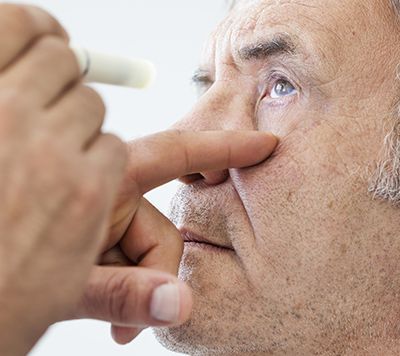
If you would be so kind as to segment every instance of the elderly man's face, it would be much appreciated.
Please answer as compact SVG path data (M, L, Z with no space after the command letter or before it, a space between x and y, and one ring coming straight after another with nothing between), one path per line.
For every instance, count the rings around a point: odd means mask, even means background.
M253 168L208 173L191 177L190 184L183 185L174 200L172 216L175 223L226 248L218 249L187 242L179 275L193 287L195 299L194 311L190 321L181 327L156 331L160 340L171 348L190 353L244 354L248 352L282 355L303 355L354 352L360 346L373 348L377 338L388 340L399 338L400 288L400 263L399 210L382 201L373 200L368 192L368 180L383 146L385 124L394 120L391 114L400 90L395 68L400 60L400 29L388 0L276 0L248 1L241 2L218 28L209 41L197 80L207 87L194 110L176 126L182 129L197 130L242 129L271 131L281 138L280 146L270 159Z

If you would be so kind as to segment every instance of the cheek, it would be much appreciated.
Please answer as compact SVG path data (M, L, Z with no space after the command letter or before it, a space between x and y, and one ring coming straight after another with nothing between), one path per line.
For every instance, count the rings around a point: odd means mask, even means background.
M280 145L267 161L259 165L247 169L235 170L235 177L234 181L238 183L238 187L239 193L243 193L252 197L252 201L262 203L273 199L275 202L277 197L281 198L289 195L290 191L297 191L303 183L305 176L304 167L300 166L296 158L288 154L285 154L286 150L285 144L281 141ZM273 209L278 206L269 206L269 209Z
M317 128L321 124L322 120L321 118L324 114L324 109L321 105L322 101L312 100L304 98L305 99L292 99L296 101L290 101L285 105L276 106L264 104L261 102L257 112L257 128L262 131L269 131L286 140L290 139L292 135L299 136L301 143L306 135Z
M231 176L244 205L254 232L255 243L253 247L253 254L258 256L259 264L266 264L273 269L271 274L275 278L282 278L282 284L287 276L308 273L326 258L324 246L329 244L329 233L323 230L323 225L332 218L333 213L329 207L334 197L340 195L343 174L336 163L335 148L327 144L327 132L318 128L315 123L314 127L309 127L297 129L287 136L282 138L279 146L272 156L263 164L244 170L233 170ZM254 265L253 261L248 261L249 264Z
M245 262L254 272L253 277L257 278L257 271L264 271L272 266L273 271L268 271L268 275L275 281L286 274L285 271L291 263L295 261L294 247L288 237L293 235L291 229L300 231L298 215L299 191L305 183L306 177L305 167L300 165L295 158L286 153L285 144L281 142L281 146L268 161L258 166L243 170L233 170L231 177L244 206L254 233L254 243L251 247L252 251L244 255L253 257ZM262 279L266 277L258 276Z
M293 110L282 108L277 108L273 109L264 107L259 110L257 114L257 128L261 131L269 131L278 136L279 137L284 137L290 133L296 125L293 115Z

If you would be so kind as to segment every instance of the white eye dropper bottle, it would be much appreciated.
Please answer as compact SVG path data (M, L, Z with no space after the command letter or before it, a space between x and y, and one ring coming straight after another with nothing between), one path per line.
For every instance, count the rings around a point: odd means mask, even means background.
M78 62L81 69L82 75L86 81L115 85L140 89L144 89L148 87L154 82L156 75L155 66L149 61L141 59L130 59L97 52L73 46L71 48L75 54Z

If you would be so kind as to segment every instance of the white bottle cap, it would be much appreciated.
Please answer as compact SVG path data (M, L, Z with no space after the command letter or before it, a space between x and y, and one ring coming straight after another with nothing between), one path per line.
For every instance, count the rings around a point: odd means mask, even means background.
M154 82L156 75L155 66L149 61L141 59L130 59L101 53L77 47L71 47L75 54L81 69L82 74L88 82L94 82L143 89L148 87Z

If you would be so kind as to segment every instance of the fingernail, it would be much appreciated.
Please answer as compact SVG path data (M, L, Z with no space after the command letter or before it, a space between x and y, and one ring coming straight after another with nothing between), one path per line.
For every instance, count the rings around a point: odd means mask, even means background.
M168 284L164 284L156 288L153 292L151 301L150 310L151 316L155 319L166 322L174 322L178 321L180 308L180 293L178 284L169 283Z

